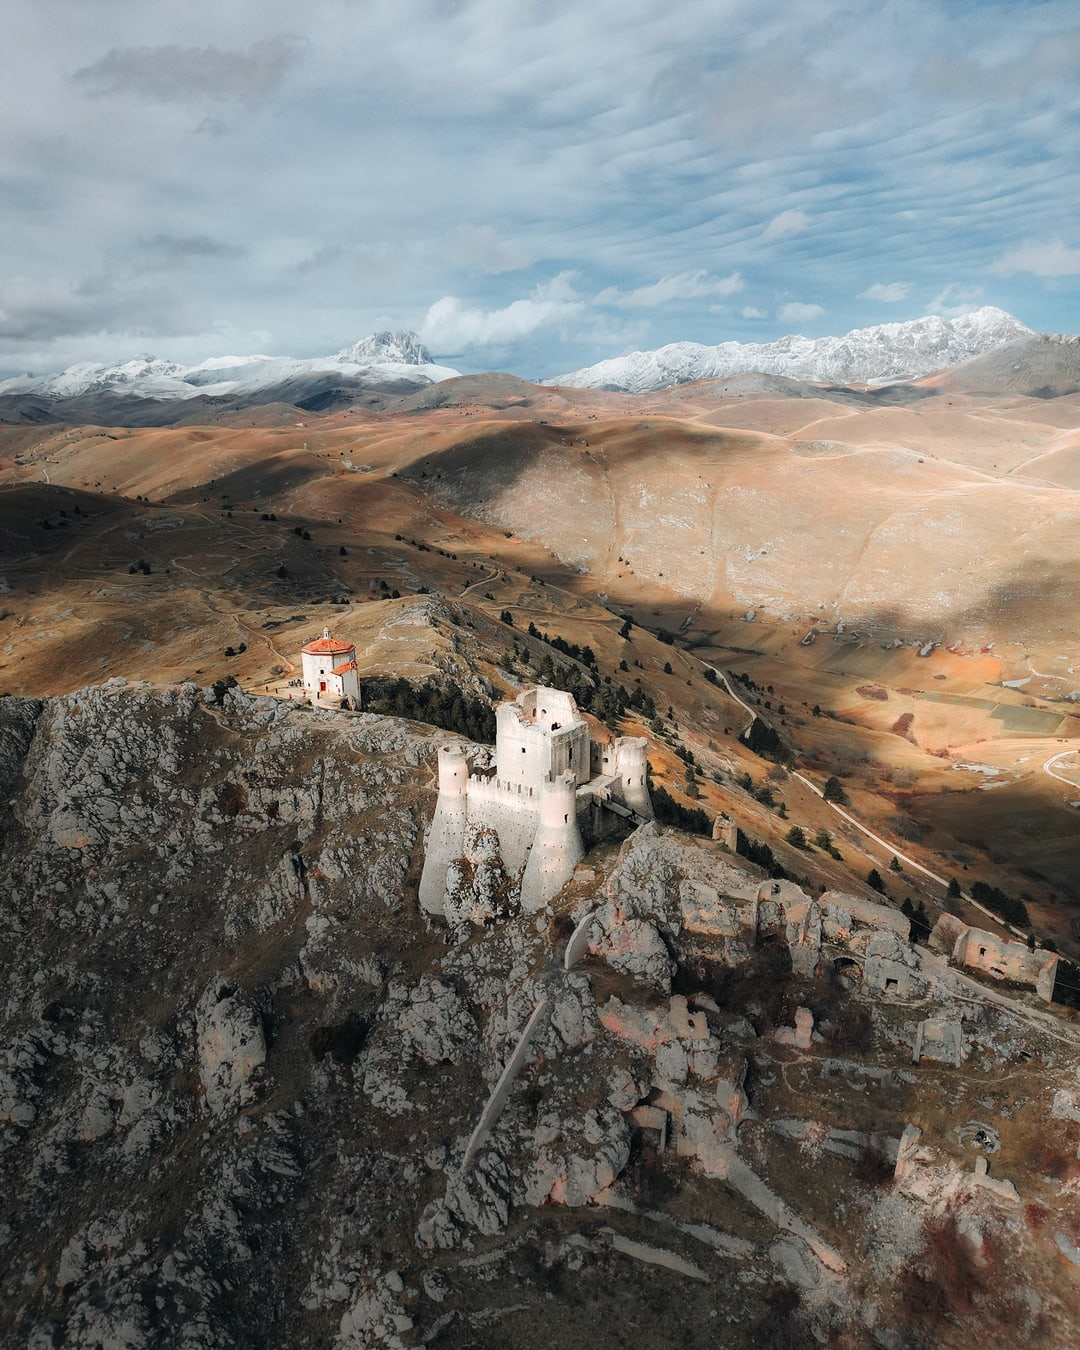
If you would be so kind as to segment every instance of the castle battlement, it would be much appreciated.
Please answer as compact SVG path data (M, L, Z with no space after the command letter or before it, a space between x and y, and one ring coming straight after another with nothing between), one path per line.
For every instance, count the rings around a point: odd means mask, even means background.
M470 773L463 748L452 744L439 749L439 796L429 835L420 888L420 903L425 912L443 914L449 865L463 853L467 826L479 824L496 830L506 871L520 877L522 908L540 910L568 880L584 853L581 820L609 799L644 819L653 818L646 780L646 739L622 737L612 743L594 746L572 694L539 685L496 707L496 767L493 777Z

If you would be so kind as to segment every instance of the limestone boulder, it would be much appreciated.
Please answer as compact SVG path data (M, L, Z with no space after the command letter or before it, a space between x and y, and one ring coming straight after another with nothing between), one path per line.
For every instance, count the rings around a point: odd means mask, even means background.
M207 1109L214 1115L220 1115L253 1101L257 1094L257 1073L265 1063L267 1048L262 1018L254 1003L241 995L226 977L216 977L210 982L196 1009L196 1029L199 1077L203 1087Z
M405 1055L432 1064L457 1063L478 1041L478 1031L471 1013L453 986L439 978L424 978L413 986L391 986L385 1015L400 1038Z
M535 1135L537 1154L526 1179L526 1201L531 1204L556 1203L576 1207L595 1202L607 1191L627 1165L630 1154L630 1132L624 1114L607 1103L582 1115L562 1116L552 1111L544 1112L537 1124Z

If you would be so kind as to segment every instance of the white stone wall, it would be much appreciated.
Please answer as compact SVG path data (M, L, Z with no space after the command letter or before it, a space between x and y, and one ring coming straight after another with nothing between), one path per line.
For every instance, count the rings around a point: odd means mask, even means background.
M952 959L959 965L979 969L993 976L1032 986L1045 1001L1052 1001L1058 958L1056 954L1040 949L1031 952L1024 943L1016 941L1004 941L984 930L968 928L957 940Z
M359 688L358 673L355 666L338 677L332 673L335 668L352 659L348 653L312 653L301 651L303 687L313 696L317 696L321 691L324 699L332 699L346 696L359 701ZM326 683L326 689L322 692L319 686Z
M349 697L353 702L354 707L359 707L360 692L358 673L354 662L342 675L338 677L340 696Z
M521 884L521 902L523 910L532 911L543 908L572 875L575 867L585 854L577 823L575 782L572 774L567 773L555 783L546 787L542 795L540 822Z
M470 821L488 825L496 830L499 836L501 853L508 872L514 874L520 872L525 863L540 823L540 794L526 790L520 783L507 783L494 779L479 779L469 778L468 791L468 813Z
M653 819L653 811L647 784L647 740L642 737L620 737L604 748L602 759L603 773L614 776L613 796L645 819Z
M589 774L589 738L587 726L578 713L571 695L556 690L541 689L528 691L513 702L504 703L497 708L497 775L500 780L528 785L535 789L568 771L573 773L576 781L587 781Z
M468 762L461 745L446 745L439 748L438 758L439 795L433 820L429 832L419 891L420 906L426 913L443 914L447 872L451 862L464 852L467 819Z
M428 837L424 864L419 889L419 902L424 912L443 915L447 872L451 862L464 852L467 819L466 798L440 793Z

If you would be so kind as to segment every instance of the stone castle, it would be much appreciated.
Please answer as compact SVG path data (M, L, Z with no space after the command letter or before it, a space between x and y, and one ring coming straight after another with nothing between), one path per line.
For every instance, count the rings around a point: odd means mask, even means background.
M653 818L647 783L646 738L622 737L608 743L593 743L572 694L539 686L497 706L495 767L491 772L470 772L464 749L458 744L441 747L438 755L439 795L430 831L419 892L420 906L430 914L443 914L448 868L464 852L468 827L479 825L495 830L506 871L519 878L522 909L541 910L570 877L585 851L584 840L602 837L612 814L637 822Z

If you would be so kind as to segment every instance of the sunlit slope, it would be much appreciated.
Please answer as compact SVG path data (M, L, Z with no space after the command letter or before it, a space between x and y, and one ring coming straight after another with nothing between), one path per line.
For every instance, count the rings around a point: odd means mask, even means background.
M1080 496L1075 490L962 463L956 437L939 436L935 457L901 445L895 428L890 442L842 443L836 423L821 428L828 440L715 429L667 418L622 419L562 426L475 427L458 443L413 461L404 474L453 509L537 540L566 563L592 573L598 587L627 602L645 592L670 592L696 606L762 608L808 617L816 615L901 633L913 629L937 640L991 636L1003 624L1015 634L1066 631L1076 571L1075 524L1080 518ZM866 413L875 432L880 418L905 415L905 409Z

